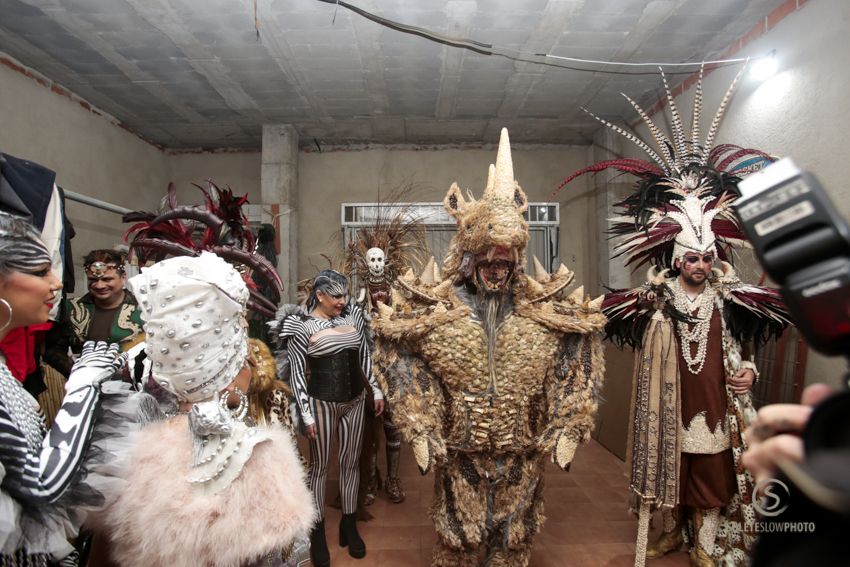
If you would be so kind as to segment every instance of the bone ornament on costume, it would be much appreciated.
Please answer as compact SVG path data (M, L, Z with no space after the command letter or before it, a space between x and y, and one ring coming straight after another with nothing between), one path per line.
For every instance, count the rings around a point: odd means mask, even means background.
M382 277L384 273L385 263L385 254L383 250L377 247L373 247L366 251L366 257L369 268L370 275L374 277Z
M730 262L733 246L748 246L732 206L739 195L737 185L741 177L774 161L764 152L728 144L713 146L718 128L742 69L727 91L703 141L700 129L702 106L702 72L696 85L690 137L687 133L663 73L662 77L670 111L671 136L667 136L633 100L625 96L647 127L658 152L634 134L595 116L598 120L640 147L652 160L618 159L600 162L577 171L565 179L559 189L579 176L612 168L638 177L636 191L618 204L618 214L611 219L615 256L625 256L627 265L650 264L645 285L632 290L612 290L604 299L603 310L609 319L607 334L619 343L636 347L630 430L630 489L639 519L635 566L645 564L649 518L653 509L673 509L687 491L681 488L696 485L713 499L720 490L704 486L704 479L679 478L685 453L713 457L731 448L736 492L712 521L699 522L694 553L736 565L745 563L754 536L743 528L756 520L751 503L752 480L740 465L746 416L753 410L749 394L735 395L724 380L743 369L756 370L753 360L743 360L743 345L781 335L790 318L777 290L741 283ZM669 274L688 253L705 254L711 252L718 259L695 303L683 292L678 279ZM708 402L687 388L696 375L701 382L720 379L726 408L721 423L714 432L705 424ZM710 349L722 349L722 374L702 372ZM720 324L719 341L708 343L712 315ZM685 418L683 400L704 412ZM702 468L721 476L716 465L709 469ZM676 541L673 529L669 541Z
M364 304L366 313L377 308L378 303L388 304L392 302L392 288L397 277L422 258L427 258L423 227L412 201L417 187L413 185L402 185L390 191L388 196L380 200L374 210L376 214L369 225L359 228L355 238L348 244L344 271L360 288L357 294L357 301Z
M601 299L585 298L582 287L566 297L563 291L574 277L563 265L550 275L536 259L534 278L524 273L528 228L523 216L528 200L514 177L507 131L502 130L496 164L490 166L486 188L481 199L465 198L454 183L443 203L459 225L441 272L431 260L418 276L411 270L398 279L391 306L380 303L372 324L376 337L373 365L394 409L402 436L412 447L416 461L423 474L433 467L436 479L432 516L438 536L431 565L450 567L494 564L522 567L528 563L534 536L543 523L542 474L545 458L567 469L579 444L590 439L604 367L601 332L606 320L600 311Z

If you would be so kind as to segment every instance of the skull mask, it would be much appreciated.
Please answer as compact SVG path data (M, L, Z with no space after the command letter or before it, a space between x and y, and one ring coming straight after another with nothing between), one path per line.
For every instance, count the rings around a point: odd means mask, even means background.
M370 274L373 277L380 277L384 275L385 261L385 254L383 250L375 247L367 250L366 255L367 263Z

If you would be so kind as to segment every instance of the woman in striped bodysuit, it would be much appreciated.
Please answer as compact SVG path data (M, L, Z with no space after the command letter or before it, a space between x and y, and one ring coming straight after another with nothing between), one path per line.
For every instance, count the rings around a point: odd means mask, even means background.
M372 373L369 349L367 342L367 325L360 307L348 300L348 282L345 276L333 270L324 270L314 280L306 312L287 316L280 324L281 336L288 344L292 388L310 446L310 462L308 482L313 493L320 520L311 534L311 554L315 565L326 566L330 563L324 528L325 485L334 433L339 437L340 487L343 514L339 530L340 546L348 546L351 557L365 557L366 547L356 530L356 510L365 399L366 394L374 396L376 416L383 412L383 395Z

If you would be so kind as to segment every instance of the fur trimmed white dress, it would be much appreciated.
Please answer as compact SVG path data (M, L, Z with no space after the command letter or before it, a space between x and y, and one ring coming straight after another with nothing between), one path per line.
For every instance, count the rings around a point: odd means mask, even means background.
M284 565L294 542L307 537L316 517L312 497L306 486L304 470L290 433L279 427L261 427L248 429L262 439L254 445L235 479L223 489L212 492L191 481L198 473L192 466L193 445L185 417L181 416L150 425L141 432L130 461L127 488L101 519L110 540L112 559L123 567L235 567Z

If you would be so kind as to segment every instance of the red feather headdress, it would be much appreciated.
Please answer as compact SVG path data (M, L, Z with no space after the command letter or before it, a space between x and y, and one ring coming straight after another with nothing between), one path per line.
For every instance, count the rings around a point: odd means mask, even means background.
M170 182L164 204L165 212L157 213L142 211L134 211L123 216L123 221L135 223L125 232L124 239L130 243L131 254L136 255L140 265L178 255L199 256L202 251L211 251L236 266L242 274L251 294L248 304L249 308L268 316L274 316L282 288L282 282L275 268L263 257L254 251L254 236L248 228L248 221L241 208L248 202L247 194L237 198L230 188L222 189L210 180L207 188L196 185L204 194L204 205L177 206L175 185ZM252 273L266 281L272 294L270 299L260 294L251 278Z
M561 183L555 193L579 176L613 168L638 178L637 191L616 205L620 208L612 221L611 235L616 238L615 255L628 257L626 263L637 267L645 263L651 263L659 267L670 267L675 257L688 249L696 249L701 252L713 248L721 259L728 260L728 245L739 246L748 244L731 207L739 194L737 184L742 176L762 168L775 160L763 151L726 144L712 147L719 124L743 69L727 91L711 124L705 140L701 140L700 125L702 109L702 71L696 86L691 132L689 138L665 77L661 74L670 111L671 135L666 135L637 103L627 96L623 95L635 109L650 132L655 148L636 135L589 112L591 116L637 145L648 155L651 161L626 158L602 161L574 172Z

